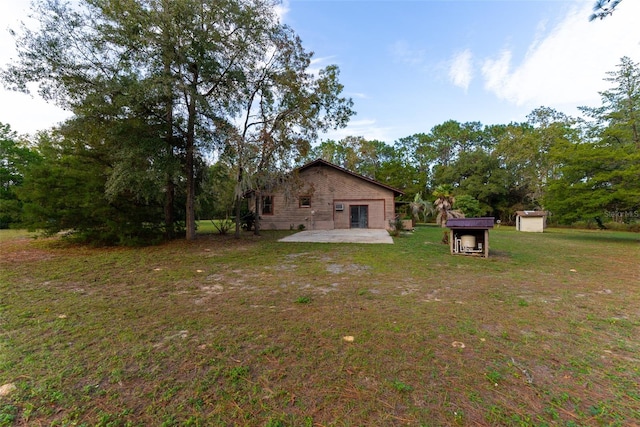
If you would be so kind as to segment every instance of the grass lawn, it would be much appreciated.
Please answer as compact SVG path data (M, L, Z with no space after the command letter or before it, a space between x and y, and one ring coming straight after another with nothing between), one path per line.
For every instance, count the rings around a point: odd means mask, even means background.
M215 234L204 224L196 242L177 241L149 248L90 248L48 239L34 240L19 232L0 232L0 384L14 384L17 389L0 399L0 426L232 426L391 426L396 425L633 426L640 418L640 233L549 229L544 234L520 233L506 227L490 231L491 255L488 259L449 255L449 247L439 243L443 230L426 225L388 245L277 243L277 239L291 232L265 231L260 238L247 234L240 239Z

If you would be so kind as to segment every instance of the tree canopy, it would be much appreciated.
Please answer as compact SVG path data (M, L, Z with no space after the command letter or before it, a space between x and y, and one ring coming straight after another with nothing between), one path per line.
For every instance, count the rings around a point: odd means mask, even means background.
M600 92L602 103L600 107L583 107L582 111L592 120L582 123L583 139L577 143L565 145L553 152L553 161L557 169L557 175L549 184L545 198L546 206L560 216L561 222L568 223L581 219L592 219L596 217L607 215L617 218L634 216L625 213L637 212L640 207L640 144L637 136L640 125L640 66L624 56L616 71L608 72L605 80L613 84L610 89Z
M19 190L23 184L26 171L31 167L35 166L41 159L37 152L30 147L28 141L20 139L16 133L12 131L9 125L0 123L0 229L8 228L13 224L21 223L22 217L23 204L18 195Z
M67 122L30 140L19 137L6 125L0 125L0 227L18 223L50 233L66 230L89 241L122 244L155 241L184 234L189 240L195 237L196 215L235 216L239 234L245 194L255 194L258 232L262 193L283 182L295 166L320 158L403 191L405 207L424 214L433 205L441 220L458 208L468 215L493 216L505 223L513 222L515 210L548 209L552 223L567 224L603 217L613 220L636 220L640 209L640 66L626 56L604 78L611 86L600 93L601 105L581 107L583 118L574 118L548 107L535 108L522 123L494 124L448 120L429 129L390 143L353 136L316 143L321 133L344 126L354 113L352 100L344 96L338 68L332 64L316 72L311 69L313 54L305 49L298 35L278 21L270 1L261 0L208 2L201 0L81 0L74 4L53 0L36 0L33 11L41 26L16 34L19 58L0 73L5 86L24 91L34 87L47 99L70 110L74 114Z
M279 23L274 10L274 3L268 0L227 0L212 2L201 0L82 0L74 4L52 0L36 0L33 7L34 15L41 25L36 29L23 28L17 36L18 59L1 73L4 84L15 90L28 91L32 82L43 97L73 112L75 116L59 130L61 136L77 142L67 144L78 150L67 155L86 156L82 150L99 154L104 166L100 174L104 181L101 193L109 204L124 196L132 201L164 203L164 234L170 238L181 228L177 222L183 220L187 240L195 237L196 201L207 159L231 147L239 157L237 141L253 144L251 159L254 169L246 172L255 175L255 170L290 166L288 154L295 148L308 145L320 131L345 124L352 113L350 100L342 97L337 67L329 66L316 75L309 71L311 57L291 29ZM246 168L250 162L242 161L240 168ZM242 118L247 128L240 131Z
M593 7L593 14L589 16L589 21L592 21L596 19L603 19L606 17L611 15L616 7L620 4L622 0L596 0L596 1Z

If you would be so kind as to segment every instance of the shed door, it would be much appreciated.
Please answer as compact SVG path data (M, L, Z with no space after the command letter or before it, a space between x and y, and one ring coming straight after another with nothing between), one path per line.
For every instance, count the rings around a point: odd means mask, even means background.
M351 228L368 228L368 205L351 205L350 208L350 224Z

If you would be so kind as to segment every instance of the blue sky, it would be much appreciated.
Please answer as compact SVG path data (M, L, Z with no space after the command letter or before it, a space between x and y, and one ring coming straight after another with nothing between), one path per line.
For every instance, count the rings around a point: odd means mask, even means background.
M359 135L388 142L419 132L427 132L435 125L450 119L494 124L525 120L528 113L542 105L552 107L571 115L577 115L576 105L600 105L598 92L609 87L603 80L606 71L614 70L621 57L625 55L640 63L640 1L624 0L612 16L602 21L588 22L594 0L565 1L543 0L393 1L357 0L289 0L282 19L299 33L306 48L315 52L318 67L334 62L340 67L345 93L354 99L357 114L347 129L331 133L330 137L337 139L347 135Z
M622 56L627 56L640 63L640 1L624 0L612 16L602 21L587 22L594 0L418 0L402 1L360 0L288 0L280 8L283 22L293 27L300 36L306 49L315 52L313 67L318 68L331 64L339 65L345 94L353 98L357 114L347 128L327 134L326 138L340 139L348 134L391 143L399 138L420 132L427 132L434 126L447 120L479 121L486 125L525 120L527 114L540 105L552 107L571 115L577 115L578 105L599 106L601 101L598 92L607 88L605 72L614 70ZM65 117L65 113L35 98L0 90L0 122L7 123L20 133L29 133L51 126ZM0 6L0 64L4 65L15 54L12 39L6 30L26 18L30 0L3 1Z

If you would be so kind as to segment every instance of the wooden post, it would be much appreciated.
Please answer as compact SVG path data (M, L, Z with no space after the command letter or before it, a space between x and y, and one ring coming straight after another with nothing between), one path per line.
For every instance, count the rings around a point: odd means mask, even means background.
M451 228L450 233L449 239L450 249L450 254L454 254L454 232Z
M488 258L489 254L489 231L490 230L486 229L484 231L484 257L487 258Z

